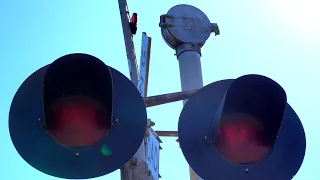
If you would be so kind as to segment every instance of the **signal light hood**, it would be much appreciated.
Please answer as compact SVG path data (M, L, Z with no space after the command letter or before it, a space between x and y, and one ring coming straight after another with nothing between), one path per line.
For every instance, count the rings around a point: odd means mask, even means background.
M106 65L99 59L87 54L76 53L63 56L49 65L43 67L31 74L20 86L14 97L10 108L9 119L9 131L14 146L21 157L30 165L36 169L48 175L65 179L83 179L94 178L108 174L118 169L132 158L140 146L143 140L147 123L146 108L143 99L133 83L126 77L118 71ZM80 137L73 134L71 138L66 131L71 129L76 131ZM106 122L112 123L112 127L106 134L102 128L109 128ZM94 128L99 128L99 133L93 136ZM79 124L74 127L70 119ZM56 130L52 136L53 131L48 131L50 127ZM86 141L79 138L86 136ZM54 113L56 118L50 118ZM88 137L84 133L90 133ZM80 110L85 107L84 111Z
M183 153L187 161L193 170L203 179L230 179L245 180L249 179L270 180L290 180L298 171L303 161L306 147L306 141L303 127L299 118L291 107L287 102L286 94L282 87L274 81L267 77L259 75L247 75L234 79L230 79L218 81L210 84L197 91L187 102L184 106L179 118L178 129L179 143Z

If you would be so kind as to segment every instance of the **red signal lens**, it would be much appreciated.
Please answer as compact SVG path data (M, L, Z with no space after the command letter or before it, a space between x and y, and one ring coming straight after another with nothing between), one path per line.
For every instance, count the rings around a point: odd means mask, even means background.
M134 24L137 24L138 19L137 18L137 13L133 13L132 17L131 18L130 22Z
M215 148L220 152L222 156L235 163L254 163L260 160L267 155L270 149L269 139L267 134L263 126L259 120L252 116L242 113L235 113L237 114L224 115L220 120L220 122L217 139L214 143Z
M98 142L102 138L106 135L107 131L111 128L111 110L106 109L104 105L97 101L89 97L81 95L72 95L56 100L50 108L49 115L46 121L46 127L48 131L55 140L61 144L70 147L83 147L90 146Z

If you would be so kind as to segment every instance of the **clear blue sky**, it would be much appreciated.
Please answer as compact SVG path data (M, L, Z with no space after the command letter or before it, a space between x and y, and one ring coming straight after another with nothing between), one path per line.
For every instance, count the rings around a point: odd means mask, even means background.
M318 0L185 0L163 0L159 1L141 0L128 0L130 12L139 12L138 32L135 38L135 44L138 60L140 56L141 33L145 31L152 39L151 63L148 95L154 95L180 91L180 80L177 60L172 49L167 46L162 39L158 25L160 15L166 13L172 6L182 3L196 6L206 13L210 20L219 24L222 35L216 37L212 36L207 42L203 49L202 64L204 84L227 78L233 78L250 73L256 73L268 76L279 82L287 92L288 102L294 107L304 126L307 138L307 149L304 163L294 180L316 180L317 168L320 158L319 131L320 86L319 82L320 74L319 70L320 50L320 13ZM53 1L43 0L0 0L0 92L1 96L0 107L0 140L1 144L0 155L1 179L6 180L24 179L29 180L51 180L55 178L46 175L32 168L20 157L12 145L8 130L8 114L11 101L20 84L34 71L61 56L69 53L78 52L88 53L98 57L107 64L119 70L129 78L128 70L117 0L57 0ZM189 179L188 166L174 138L162 138L163 142L160 161L160 173L164 180ZM177 130L178 117L182 107L182 101L171 104L148 108L148 116L156 123L155 130ZM120 179L119 170L98 179L108 179L115 180Z

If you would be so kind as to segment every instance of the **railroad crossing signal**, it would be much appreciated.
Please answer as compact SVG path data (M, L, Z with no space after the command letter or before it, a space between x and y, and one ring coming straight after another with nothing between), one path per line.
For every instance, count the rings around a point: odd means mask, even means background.
M180 116L178 128L179 143L185 157L189 164L196 173L204 179L245 180L290 180L297 173L303 161L305 153L306 145L305 133L300 120L292 108L287 102L286 94L282 87L274 81L266 77L258 75L246 75L234 80L224 80L215 82L204 87L188 100L183 109Z
M142 97L132 82L116 70L106 65L96 57L85 54L69 54L58 59L52 63L37 70L24 81L16 93L11 105L9 117L9 128L12 141L20 156L29 164L39 171L52 176L68 179L84 179L98 177L113 172L128 161L137 151L143 140L146 129L147 119L146 108Z

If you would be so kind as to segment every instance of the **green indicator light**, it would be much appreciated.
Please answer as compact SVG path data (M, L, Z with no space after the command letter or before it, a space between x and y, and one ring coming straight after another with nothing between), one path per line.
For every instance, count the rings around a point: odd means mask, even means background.
M101 153L105 156L108 156L112 154L112 152L110 148L106 145L103 145L101 149Z

